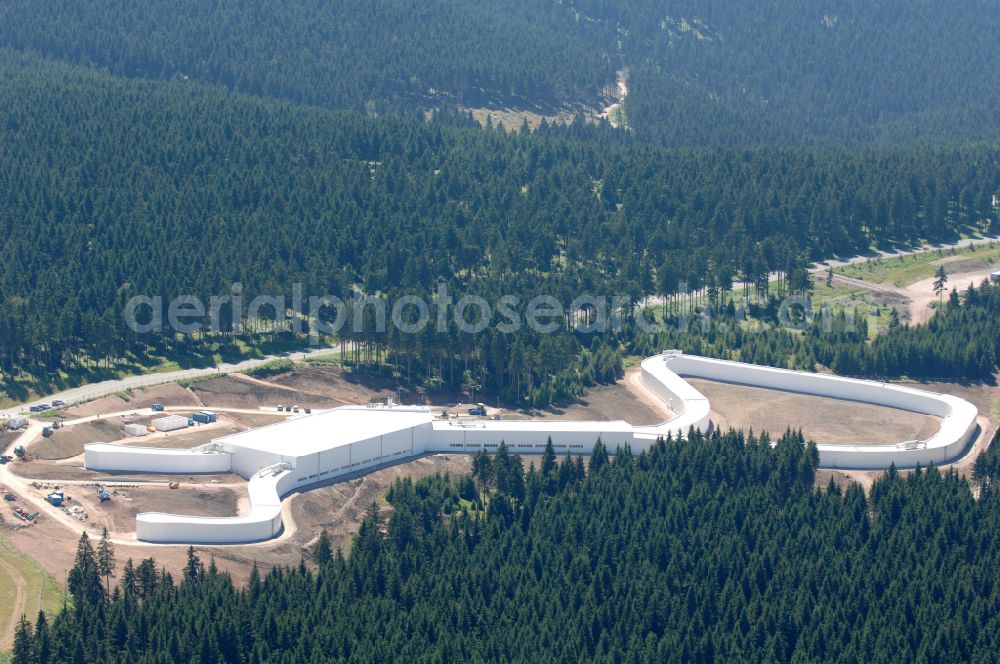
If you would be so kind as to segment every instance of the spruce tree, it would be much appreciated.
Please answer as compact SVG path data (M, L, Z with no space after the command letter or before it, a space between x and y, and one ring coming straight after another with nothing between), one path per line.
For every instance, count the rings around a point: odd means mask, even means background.
M322 529L317 539L313 553L313 559L318 566L323 567L332 561L332 547L326 530Z
M33 646L32 629L31 625L22 614L15 627L12 654L12 664L33 664Z
M95 553L87 533L83 532L79 541L74 565L68 576L68 584L70 593L73 597L76 609L79 611L103 599L104 595L104 589L100 583L100 570Z
M114 574L116 567L115 554L114 547L110 540L106 526L102 531L102 536L97 548L97 562L99 573L106 579L106 591L110 594L110 579Z

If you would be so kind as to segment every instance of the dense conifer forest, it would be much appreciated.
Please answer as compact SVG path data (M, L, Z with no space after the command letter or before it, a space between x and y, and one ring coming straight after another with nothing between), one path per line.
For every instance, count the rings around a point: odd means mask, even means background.
M688 288L726 299L735 279L758 289L771 272L784 274L785 293L809 286L801 267L810 259L861 252L873 244L951 239L964 232L995 232L999 226L991 195L1000 187L1000 154L996 147L772 148L668 151L598 126L545 126L530 135L480 130L461 114L441 114L435 119L369 117L235 95L188 81L161 83L124 80L4 50L0 54L0 115L5 131L0 148L0 213L5 259L0 266L0 368L8 377L142 366L153 356L193 354L205 337L136 335L122 323L124 305L133 295L196 295L205 302L241 283L245 302L259 294L288 294L300 282L307 294L350 298L355 292L431 296L443 282L454 295L473 293L495 303L501 295L552 295L565 306L582 293L625 296L626 304ZM389 355L407 381L476 382L506 396L538 404L575 396L586 386L618 377L622 338L564 332L543 338L533 333L463 335L451 328L441 335L430 325L424 335L377 334L366 327L353 338L358 363L377 363ZM235 319L215 341L260 343L287 328ZM8 379L7 393L16 396L20 385Z
M473 105L491 102L558 107L565 102L598 99L615 73L607 56L578 37L537 28L532 22L456 0L372 0L208 3L197 0L81 3L55 1L41 7L31 2L5 1L0 4L0 44L98 67L123 76L155 79L188 78L252 94L329 107L371 112L408 111L458 103Z
M0 45L31 51L130 77L160 79L184 77L259 95L336 108L407 113L425 109L491 104L540 110L600 105L606 90L614 87L616 68L629 72L628 124L642 138L672 146L884 142L993 140L1000 125L1000 52L988 47L1000 27L992 0L958 0L945 5L927 0L796 2L735 3L725 0L510 0L500 3L477 0L397 0L209 3L192 1L94 2L3 0L0 4Z
M620 449L611 462L599 442L586 470L582 459L558 459L551 449L525 472L520 458L502 448L495 457L477 457L474 476L399 480L389 493L390 513L370 510L347 556L331 550L322 537L313 552L312 564L254 575L242 589L192 551L181 578L173 579L150 560L122 564L110 597L101 576L101 559L90 541L81 541L71 580L72 607L57 616L19 625L13 664L40 662L363 662L530 661L534 662L843 661L994 661L1000 633L1000 516L996 442L977 464L974 486L954 473L921 468L904 476L892 468L866 494L859 485L814 487L817 450L792 431L770 443L767 434L717 433L663 441L639 457Z

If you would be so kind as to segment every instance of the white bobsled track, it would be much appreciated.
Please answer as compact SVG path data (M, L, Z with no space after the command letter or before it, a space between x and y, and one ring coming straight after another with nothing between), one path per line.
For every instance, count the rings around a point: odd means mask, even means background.
M623 421L581 421L436 419L428 407L395 405L347 406L224 437L190 450L173 450L98 443L85 446L87 469L166 473L237 473L249 479L250 511L235 517L200 517L146 512L137 515L137 539L152 542L193 543L240 543L270 539L281 531L281 497L303 487L366 471L428 453L456 453L493 452L502 441L516 454L540 454L550 438L558 454L588 454L599 437L611 451L626 444L636 453L646 450L660 437L685 435L692 429L707 431L711 428L709 401L683 378L694 377L891 407L942 418L940 430L928 439L888 445L863 445L858 441L818 445L821 467L849 469L873 469L945 463L959 456L977 435L977 408L961 398L873 381L771 368L668 351L642 360L641 382L677 415L657 426L633 426Z

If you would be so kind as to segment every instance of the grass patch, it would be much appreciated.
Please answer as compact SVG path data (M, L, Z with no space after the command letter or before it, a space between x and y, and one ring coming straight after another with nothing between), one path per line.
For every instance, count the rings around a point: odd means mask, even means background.
M874 283L887 284L903 287L934 276L938 267L943 265L948 272L950 264L969 259L978 259L986 265L1000 264L1000 244L992 242L988 244L957 249L953 248L887 258L878 258L862 263L836 268L836 273Z
M292 360L285 358L268 361L261 365L246 370L242 373L257 378L264 378L289 372L294 368L294 364Z
M0 625L5 627L20 619L21 610L15 616L16 578L23 579L25 598L23 610L24 615L34 622L40 608L51 618L61 610L63 601L63 591L57 584L54 577L38 563L16 549L5 535L0 534L0 570Z
M643 358L635 355L627 355L622 358L622 365L625 370L632 367L639 366Z

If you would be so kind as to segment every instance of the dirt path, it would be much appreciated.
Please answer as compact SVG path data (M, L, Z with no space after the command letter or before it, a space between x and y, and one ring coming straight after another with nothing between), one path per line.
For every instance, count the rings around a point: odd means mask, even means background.
M19 572L12 566L4 560L0 559L0 567L12 580L15 585L15 596L10 607L10 622L6 627L0 639L0 650L8 649L13 643L13 640L15 628L18 621L25 610L26 600L26 582Z
M938 297L934 292L935 277L931 277L914 283L906 287L904 291L911 300L911 320L915 323L925 323L931 319L934 310L931 304L938 301ZM966 289L970 284L978 286L984 279L988 279L992 272L997 271L994 267L948 275L948 280L946 284L946 293L942 296L946 299L948 294L953 288L961 291Z
M876 292L900 295L904 297L908 297L906 290L893 286L882 284L878 284L846 276L835 272L833 276L833 281L842 284ZM825 279L827 275L817 275L817 277Z
M832 277L834 282L861 289L879 293L896 295L905 299L907 308L901 312L905 319L914 324L927 323L934 314L934 305L939 301L939 297L934 291L935 277L926 278L901 288L890 285L870 282L836 273ZM948 293L954 288L960 291L971 285L977 285L984 279L989 278L995 267L950 274L945 289ZM818 282L828 278L827 273L820 271L814 271L813 276Z
M616 79L618 91L615 101L599 113L599 117L605 119L613 126L617 128L622 117L620 113L620 110L628 94L628 69L622 69L617 72Z

